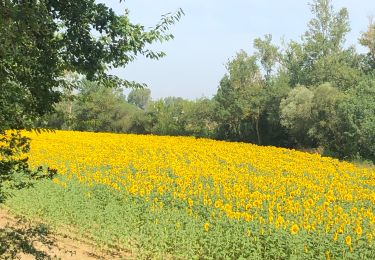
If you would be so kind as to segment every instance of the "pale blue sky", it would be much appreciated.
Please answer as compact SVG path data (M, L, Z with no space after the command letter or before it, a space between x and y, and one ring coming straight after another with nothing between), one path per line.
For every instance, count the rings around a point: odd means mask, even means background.
M125 8L129 9L132 22L152 26L158 22L161 15L182 8L185 13L180 22L173 26L171 31L176 38L172 41L158 45L152 46L152 49L165 51L168 56L158 61L151 60L140 57L124 69L118 69L113 72L126 79L148 84L151 89L153 98L176 96L192 99L203 97L212 97L216 92L220 80L225 73L225 63L242 49L250 53L253 51L252 44L254 39L270 33L276 43L281 43L281 38L299 40L301 34L307 29L307 23L311 17L308 1L296 0L204 0L127 0L120 4L118 0L100 0L119 13L123 13ZM375 16L375 0L333 0L336 11L342 7L348 7L352 29L347 38L347 44L357 45L359 50L364 51L358 44L360 33L366 30L369 20L369 16Z

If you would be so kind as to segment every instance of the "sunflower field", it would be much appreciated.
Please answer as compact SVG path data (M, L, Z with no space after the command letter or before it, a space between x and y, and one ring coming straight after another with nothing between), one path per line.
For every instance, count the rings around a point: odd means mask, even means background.
M247 259L333 259L337 258L356 259L375 259L375 170L315 154L274 147L265 147L242 143L233 143L188 137L147 136L142 135L58 131L46 133L24 133L31 138L30 164L35 167L42 165L58 170L58 175L50 185L59 189L67 195L81 189L81 200L102 200L104 196L98 197L96 187L108 190L120 209L128 208L112 218L118 219L111 235L120 244L130 240L155 256L158 251L160 258ZM130 227L130 215L142 220L133 231ZM70 204L65 202L56 212L63 212ZM104 209L112 216L116 210L114 206L112 211L108 207ZM129 226L125 235L121 236L121 229ZM107 228L99 222L101 232ZM111 201L111 195L106 195L104 200ZM144 234L143 238L137 237L137 232ZM43 208L37 213L43 217ZM60 201L55 198L54 208Z

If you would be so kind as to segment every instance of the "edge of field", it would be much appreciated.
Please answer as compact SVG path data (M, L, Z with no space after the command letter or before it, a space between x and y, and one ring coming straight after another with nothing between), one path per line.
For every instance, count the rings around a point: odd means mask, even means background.
M0 205L0 258L5 257L5 259L62 259L136 259L135 253L121 248L111 248L106 245L99 245L89 238L81 235L71 227L60 227L56 228L43 221L36 219L30 219L18 214L13 213L11 209L3 205Z

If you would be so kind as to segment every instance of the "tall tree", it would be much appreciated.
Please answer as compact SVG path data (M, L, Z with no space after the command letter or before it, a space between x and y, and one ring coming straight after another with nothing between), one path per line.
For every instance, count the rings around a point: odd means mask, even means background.
M375 162L375 81L372 75L366 77L357 85L347 91L345 97L341 103L340 101L337 111L340 123L338 131L340 135L340 139L337 139L339 144L333 152L341 158L360 158L369 159Z
M345 37L350 30L349 23L348 9L344 8L335 13L331 0L314 0L311 4L311 10L314 16L310 21L308 25L308 29L302 37L302 43L292 42L288 45L284 59L284 64L290 73L291 85L295 86L299 84L308 86L319 85L328 82L341 89L346 89L357 83L360 77L360 73L358 69L360 60L352 47L344 49Z
M0 2L0 85L2 90L0 94L0 102L2 106L0 113L0 130L11 128L22 128L29 125L33 119L52 110L52 105L58 101L61 93L56 87L61 86L61 82L64 71L73 71L84 75L90 80L98 80L110 85L133 86L137 84L106 73L109 68L126 66L130 62L138 55L144 55L149 58L156 59L163 57L165 53L153 51L145 46L154 42L165 41L174 38L168 31L168 26L176 22L182 15L181 9L174 15L163 16L161 20L154 28L147 31L143 25L130 23L128 11L121 15L116 15L114 11L103 4L90 0L77 1L73 0L59 1L54 0L28 1L17 1L5 0Z
M59 103L55 104L54 109L54 113L50 113L40 119L37 126L42 127L47 126L56 129L72 130L74 128L75 120L75 115L73 109L73 105L76 97L77 91L83 82L81 77L76 73L66 72L62 81L63 87L61 87L61 98Z
M314 17L309 21L308 28L303 37L306 50L310 52L310 59L313 59L317 57L323 57L333 53L336 53L342 50L346 34L350 31L349 22L348 10L345 8L340 9L337 13L334 10L331 0L314 0L310 5Z
M269 84L270 86L270 81L273 70L274 70L277 63L279 61L280 55L278 47L273 44L272 43L272 35L269 34L265 35L264 40L260 38L254 39L254 48L256 49L256 53L255 54L260 61L261 64L265 72L265 78L268 86Z
M222 79L217 93L214 98L216 105L216 119L219 125L219 135L223 138L242 140L252 140L250 135L254 133L256 137L253 141L261 143L261 135L259 127L259 122L265 106L264 97L264 82L258 66L256 56L249 56L246 52L242 51L236 55L236 57L227 64L227 69L228 73ZM243 131L243 125L251 126L255 131Z
M375 59L375 21L371 19L370 18L370 23L367 31L363 33L359 41L362 45L367 47L369 50L369 54L371 54Z
M364 57L363 68L365 73L375 75L375 21L371 19L370 22L369 26L367 31L362 34L360 40L359 38L359 42L364 46L367 47L369 51L368 54L363 56Z

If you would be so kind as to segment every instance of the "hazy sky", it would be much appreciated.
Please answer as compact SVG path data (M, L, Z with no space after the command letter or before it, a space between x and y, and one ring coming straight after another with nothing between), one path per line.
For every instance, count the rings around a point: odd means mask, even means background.
M203 0L127 0L120 4L118 0L100 0L119 13L123 13L126 7L130 10L130 18L133 23L141 23L148 27L155 25L159 20L161 15L182 8L185 14L179 22L170 29L176 38L169 42L152 46L152 49L165 51L168 56L158 61L151 60L140 57L124 69L115 70L114 73L126 79L148 84L151 89L153 98L176 96L192 99L203 97L212 97L216 92L220 80L225 73L225 65L239 50L243 49L249 53L253 51L252 44L254 39L269 33L273 35L274 43L281 43L281 38L298 40L307 27L307 22L312 18L308 1L298 0ZM375 0L333 0L336 11L342 7L348 7L352 31L347 36L347 44L353 44L358 46L358 50L363 51L358 45L358 40L360 33L366 30L369 22L369 16L375 16Z

